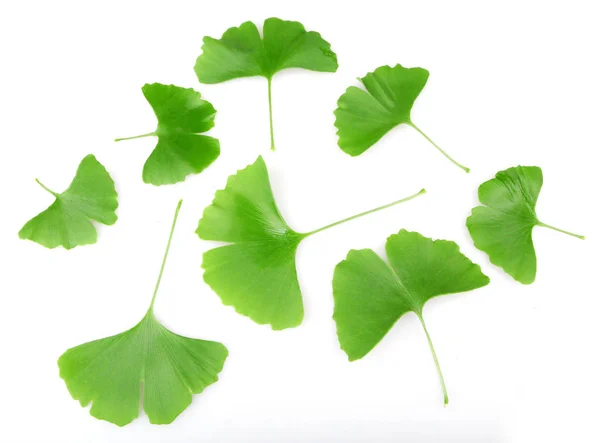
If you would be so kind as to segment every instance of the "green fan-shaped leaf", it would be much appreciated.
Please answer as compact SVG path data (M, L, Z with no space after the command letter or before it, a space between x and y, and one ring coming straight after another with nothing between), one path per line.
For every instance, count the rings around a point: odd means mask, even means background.
M455 161L411 121L411 110L415 101L424 87L429 77L429 72L422 68L405 68L399 64L393 67L382 66L360 79L366 90L353 86L349 87L339 99L337 108L334 113L336 117L335 125L338 129L338 146L349 155L356 156L361 154L376 143L393 128L401 124L406 124L412 127L422 135L448 159L468 173L470 169Z
M231 243L208 251L203 255L204 280L220 297L224 304L233 306L239 313L249 317L259 324L270 324L274 330L298 326L303 318L302 297L295 266L295 253L300 242L308 236L345 222L413 198L425 192L424 190L412 196L331 224L307 233L300 233L291 228L280 214L272 193L267 168L261 156L255 163L229 177L226 188L217 192L213 203L206 208L196 231L201 239Z
M491 262L500 267L520 283L529 284L535 280L537 263L532 237L533 227L538 226L546 227L583 239L584 237L548 225L538 220L535 207L543 182L542 170L538 167L519 166L498 172L494 178L482 184L478 191L480 202L484 205L474 208L466 224L476 247L488 254Z
M142 91L147 100L151 105L158 120L158 126L154 132L132 137L120 138L114 141L127 140L151 136L158 136L158 143L143 167L143 179L145 183L156 185L172 184L183 181L188 175L199 173L209 166L220 155L220 145L218 140L209 136L200 134L206 132L214 126L215 110L211 103L202 99L200 93L192 89L155 83L143 85Z
M447 392L437 357L423 319L423 307L428 300L436 296L469 291L489 284L489 278L481 272L480 267L461 254L455 242L429 239L415 232L402 231L387 238L386 249L389 265L371 249L351 250L343 261L338 264L334 272L333 291L335 304L334 315L340 344L351 362L364 357L382 340L398 319L408 312L414 312L424 328L439 375L444 394L444 404L448 402Z
M338 66L336 54L331 51L330 44L321 37L319 33L306 30L300 22L286 21L276 18L269 18L264 22L262 39L256 25L251 22L245 22L241 26L229 28L219 40L207 36L203 38L202 54L198 57L194 68L199 81L208 84L218 83L242 77L262 76L268 79L268 92L271 138L271 148L274 149L273 119L272 114L271 85L272 78L277 72L290 68L299 68L323 72L335 72Z
M72 397L85 406L92 404L90 411L92 416L123 427L139 416L140 403L152 424L169 424L190 405L193 394L200 394L207 386L217 381L228 353L222 343L188 338L173 333L160 324L154 315L154 304L170 246L181 201L178 205L153 297L147 313L136 326L120 334L86 343L68 350L58 360L59 371Z
M26 223L18 234L20 238L34 241L48 248L62 246L66 249L71 249L79 245L94 244L97 240L97 230L91 222L93 220L106 225L113 225L117 219L116 210L118 205L116 192L113 180L102 164L100 164L94 156L90 154L81 161L74 178L69 187L63 193L59 194L52 191L36 179L39 184L57 199L45 210Z

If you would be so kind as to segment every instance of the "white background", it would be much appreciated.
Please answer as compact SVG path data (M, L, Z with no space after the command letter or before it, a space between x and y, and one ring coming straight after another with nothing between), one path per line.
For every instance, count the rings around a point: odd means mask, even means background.
M205 2L3 2L0 11L1 214L0 223L0 441L5 442L431 442L599 442L600 392L598 258L598 130L600 94L599 32L595 2L460 2L392 1L345 2L223 1ZM277 203L291 226L303 232L427 188L426 196L312 237L300 246L296 260L307 313L302 326L278 333L224 307L202 279L201 256L212 245L193 234L202 211L230 174L254 161L260 153L266 158ZM224 342L231 352L218 383L210 387L170 426L152 426L144 415L123 429L93 418L68 395L55 361L67 348L128 329L143 316L150 299L177 199L185 200L155 311L163 323L178 334ZM351 248L372 248L382 253L386 237L404 227L427 236L454 240L493 279L489 286L470 293L442 297L429 302L424 313L446 378L451 404L443 409L440 387L423 332L414 314L402 318L376 349L361 361L349 363L336 340L331 285L333 269ZM277 74L273 86L277 153L269 152L266 79L241 79L217 85L198 85L193 68L204 35L219 37L227 28L251 19L260 25L269 16L301 21L308 29L320 32L338 55L341 68L334 74L295 70ZM488 262L487 256L473 247L464 222L476 200L476 187L498 171L517 164L542 166L545 181L537 207L540 220L588 236L585 242L539 227L533 232L539 271L534 285L521 286ZM174 186L155 187L142 183L141 168L156 142L151 138L114 144L113 138L153 131L157 121L139 89L148 81L197 88L218 110L213 136L220 138L223 153L209 169ZM428 68L431 78L413 110L413 121L472 172L468 175L451 164L410 127L398 127L365 154L353 159L337 148L333 114L338 96L359 77L379 66L398 63ZM59 193L68 185L81 158L93 152L114 177L119 194L118 222L112 227L99 226L99 243L71 250L49 250L16 236L23 224L53 201L34 181L35 176Z

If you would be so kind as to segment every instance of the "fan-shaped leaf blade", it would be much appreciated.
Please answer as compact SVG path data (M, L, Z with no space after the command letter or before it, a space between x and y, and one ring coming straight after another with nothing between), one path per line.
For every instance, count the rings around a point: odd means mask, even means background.
M217 381L228 353L227 349L221 343L184 337L173 333L160 324L154 315L154 304L166 262L181 202L177 207L158 279L149 309L141 321L132 328L120 334L86 343L67 350L58 360L60 374L73 398L85 407L91 403L90 415L123 427L139 416L140 403L152 424L169 424L190 405L193 395L201 393L207 386Z
M336 117L335 124L338 130L338 146L349 155L358 156L375 144L389 131L400 124L406 124L412 127L422 135L447 158L466 172L471 171L453 159L411 121L411 111L414 103L428 80L429 72L422 68L406 68L398 64L394 67L386 66L379 67L373 72L360 79L366 90L353 86L349 87L343 95L338 99L338 106L334 113Z
M117 219L116 210L118 205L116 192L113 180L102 164L100 164L94 156L90 154L83 159L80 163L75 176L69 187L61 194L55 193L38 181L41 186L57 199L45 210L26 223L18 234L20 238L34 241L48 248L62 246L66 249L71 249L79 245L94 244L97 240L97 232L91 220L107 225L113 225Z
M386 249L389 265L371 249L351 250L345 260L339 263L334 271L333 292L335 305L334 314L340 345L351 361L362 358L374 348L405 313L414 312L422 323L439 373L444 395L444 403L448 401L445 385L439 364L423 319L422 312L424 304L433 297L448 294L469 291L489 284L489 278L481 272L480 267L461 254L455 242L429 239L415 232L402 231L387 238Z
M220 153L220 145L218 140L202 133L209 131L214 125L216 111L210 103L202 99L200 93L192 89L154 83L144 85L142 89L144 95L153 109L158 121L157 129L153 132L139 136L116 139L118 141L150 136L158 136L158 142L155 148L145 163L142 176L145 183L156 185L172 184L184 181L188 175L200 173L216 160Z
M306 30L300 22L282 20L274 17L265 20L263 27L263 37L261 38L257 26L251 22L246 22L239 26L228 29L219 40L204 36L201 55L197 58L194 69L200 83L213 84L244 77L263 76L268 80L268 98L270 122L271 150L275 150L272 105L272 78L276 73L288 68L299 68L322 72L335 72L338 67L337 58L329 43L322 38L319 33Z
M533 227L540 226L551 228L583 239L584 237L555 228L539 221L535 209L538 197L543 184L543 177L541 168L534 166L517 166L497 173L495 177L481 185L478 192L480 202L485 205L474 208L467 220L467 227L476 247L488 255L492 263L502 268L517 281L523 284L531 284L535 279L537 268L537 260L532 237Z

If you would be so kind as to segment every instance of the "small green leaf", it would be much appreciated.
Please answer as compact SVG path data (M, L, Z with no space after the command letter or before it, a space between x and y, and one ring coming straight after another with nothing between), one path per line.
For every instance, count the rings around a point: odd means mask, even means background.
M228 29L219 40L207 36L203 38L202 54L198 57L194 68L199 81L208 84L213 84L244 77L262 76L268 79L268 96L270 119L271 149L275 150L272 112L271 85L272 78L277 72L290 68L299 68L323 72L335 72L338 67L336 54L331 51L330 44L321 37L319 33L311 31L307 32L301 23L273 18L264 21L262 40L256 25L251 22L246 22L239 26Z
M371 249L351 250L343 261L338 264L334 272L333 291L335 305L334 314L340 345L351 361L364 357L380 342L400 317L409 312L415 312L423 327L438 371L444 395L444 404L448 403L446 388L437 357L423 319L423 306L430 299L437 296L474 290L489 284L489 278L481 272L480 267L461 254L455 242L429 239L415 232L402 231L387 238L386 249L389 265Z
M152 107L158 120L158 127L154 132L132 137L120 138L114 141L127 140L151 136L158 136L158 143L143 167L143 179L145 183L156 185L172 184L183 181L188 175L200 173L217 159L220 153L220 145L218 140L212 137L200 134L209 131L214 125L214 120L216 112L212 104L202 99L200 93L192 89L156 83L143 85L142 92Z
M188 338L173 333L160 324L154 315L154 304L164 269L181 203L177 207L158 279L149 309L141 321L134 327L120 334L86 343L68 350L58 360L59 371L72 397L84 407L92 403L90 415L123 427L138 417L141 404L152 424L169 424L191 404L193 394L199 394L209 385L217 381L228 353L222 343Z
M537 262L532 237L532 231L535 226L546 227L582 239L586 238L539 222L535 209L536 204L543 182L542 170L538 167L518 166L497 173L495 178L483 183L478 191L480 201L484 206L475 207L466 223L468 229L476 247L486 253L493 264L501 267L518 282L525 284L533 284L536 274Z
M360 79L367 91L354 86L349 87L343 95L338 99L338 107L334 113L336 117L335 125L338 129L338 145L346 153L353 156L358 156L376 143L393 128L401 124L406 124L414 128L447 158L466 172L471 171L453 159L412 122L410 113L414 103L428 80L429 72L422 68L405 68L399 64L393 67L387 66L382 66Z
M272 193L267 168L260 156L255 163L229 177L226 188L217 192L213 203L206 208L196 231L201 239L231 243L208 251L203 255L204 280L220 297L224 304L233 306L237 312L250 318L260 324L269 324L276 330L298 326L303 318L302 297L295 266L295 255L298 245L304 238L340 224L411 199L426 192L423 190L412 196L331 224L307 233L298 233L289 226L280 214Z
M97 240L97 232L91 220L107 225L113 225L117 219L115 211L118 205L117 194L113 181L106 169L90 154L81 161L74 178L67 190L60 194L52 191L36 179L40 186L57 198L47 209L36 216L25 224L18 234L20 238L34 241L48 248L62 246L67 250L79 245L94 244Z

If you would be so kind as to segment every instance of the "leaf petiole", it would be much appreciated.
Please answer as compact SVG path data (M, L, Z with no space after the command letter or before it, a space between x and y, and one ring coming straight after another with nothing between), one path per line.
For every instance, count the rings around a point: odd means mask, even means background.
M268 94L269 114L270 128L271 150L275 152L274 135L273 121L272 104L272 78L268 76Z
M182 200L179 200L178 204L176 208L169 237L158 277L155 287L150 306L149 305L148 313L152 313L155 301L158 291L167 259L177 220L180 209L182 204Z
M427 329L425 323L421 314L417 313L418 318L421 323L427 338L430 349L434 360L439 377L444 397L444 406L447 406L448 402L448 396L446 387L442 372L432 341Z
M572 232L567 231L538 221L537 225L543 227L544 227L563 233L580 239L585 240L585 236L572 233Z
M410 196L390 203L355 215L338 221L325 226L307 233L301 234L305 237L312 235L330 228L344 223L361 217L370 214L393 206L397 204L405 202L413 199L427 192L424 188L417 193Z
M462 165L456 161L451 157L442 149L430 138L419 128L411 122L408 123L408 125L412 127L418 132L434 146L441 153L448 159L457 166L464 170L467 174L470 172L470 168L467 167Z
M58 197L59 194L58 194L51 190L43 184L40 180L36 178L35 181L45 190L56 197Z
M121 138L117 138L113 140L116 142L117 142L125 140L129 140L147 137L151 136L155 136L158 135L154 132L149 133L143 134L136 136Z

